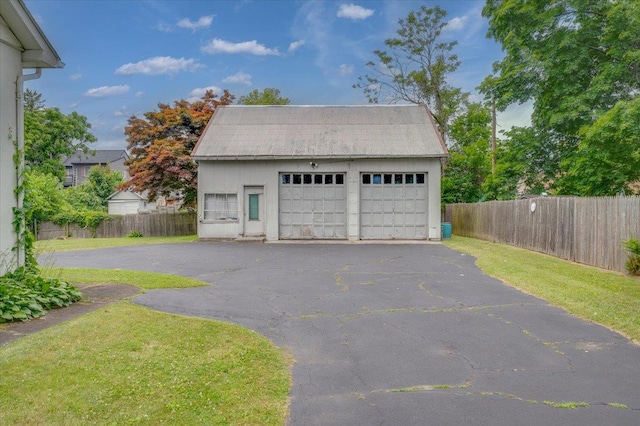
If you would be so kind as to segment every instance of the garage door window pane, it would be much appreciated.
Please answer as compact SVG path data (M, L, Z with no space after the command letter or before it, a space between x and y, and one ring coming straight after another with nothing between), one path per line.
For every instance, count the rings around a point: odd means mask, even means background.
M290 184L291 180L291 175L287 174L282 174L281 176L281 180L282 184Z
M335 179L336 177L335 182L336 184L341 185L344 183L344 175L340 174L336 174Z
M204 220L238 220L237 207L237 194L205 194L204 212Z
M312 175L310 174L304 174L303 179L304 184L311 184L312 182Z
M384 177L384 184L391 184L392 182L392 175L390 174L385 174Z
M406 174L405 177L405 183L408 184L413 184L414 182L414 175L412 174Z
M371 183L371 179L369 174L363 174L362 177L362 183L365 184L369 184Z
M373 184L381 184L382 182L382 178L380 174L374 174L373 177Z
M325 175L325 184L333 184L333 175L329 174L327 175Z
M395 174L394 184L402 184L403 182L403 175L401 174Z
M416 177L416 183L419 184L424 184L425 182L425 175L423 174L417 174Z
M319 174L315 175L314 176L314 184L322 184L323 182L323 175Z
M293 177L293 184L301 184L302 182L302 176L299 174L294 174Z

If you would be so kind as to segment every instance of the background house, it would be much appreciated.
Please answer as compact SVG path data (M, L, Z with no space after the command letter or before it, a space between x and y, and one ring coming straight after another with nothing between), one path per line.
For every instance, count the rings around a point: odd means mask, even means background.
M127 190L120 190L112 194L108 199L108 214L121 215L142 213L157 210L156 202L149 202L146 192L142 194Z
M65 159L64 162L66 173L64 184L65 187L81 185L86 179L89 173L90 168L97 165L102 166L109 166L112 171L117 171L121 172L125 180L129 179L128 167L123 164L129 157L128 153L123 150L97 150L87 153L78 151L73 155Z
M373 105L369 106L224 106L217 109L191 155L199 163L198 192L199 238L228 238L263 236L268 240L289 239L440 239L440 161L448 153L430 114L424 105Z
M16 200L14 190L18 183L18 174L13 159L16 152L15 142L20 150L24 147L23 126L23 81L40 78L40 68L59 68L63 66L59 56L49 42L35 20L21 0L0 0L0 7L0 275L23 262L23 252L14 253L11 251L17 241L13 226L13 208L21 204L21 200ZM35 73L23 75L24 68L36 68Z

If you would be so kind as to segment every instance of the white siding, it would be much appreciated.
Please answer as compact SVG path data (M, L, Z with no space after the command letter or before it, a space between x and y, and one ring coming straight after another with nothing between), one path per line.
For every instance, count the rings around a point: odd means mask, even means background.
M15 151L14 144L17 129L16 114L16 77L22 73L21 55L19 51L0 41L0 171L0 276L4 273L8 262L13 256L11 249L16 241L12 223L13 219L12 209L15 205L15 199L13 190L16 186L16 171L13 161ZM0 38L4 40L12 35L0 17Z
M108 214L118 215L137 214L140 207L141 202L134 200L110 200L108 203Z
M200 238L236 238L243 233L243 215L245 208L242 195L244 186L263 186L266 206L265 217L266 222L265 231L266 240L279 240L279 177L281 172L300 173L346 173L347 235L348 240L360 240L360 175L364 172L414 173L420 171L427 174L428 198L428 211L427 226L428 238L437 240L441 239L440 216L440 158L424 158L422 159L377 159L312 161L319 164L314 170L310 165L311 160L233 161L199 161L198 196L198 234ZM211 221L203 219L203 209L204 195L210 193L231 193L238 194L239 219L235 221Z

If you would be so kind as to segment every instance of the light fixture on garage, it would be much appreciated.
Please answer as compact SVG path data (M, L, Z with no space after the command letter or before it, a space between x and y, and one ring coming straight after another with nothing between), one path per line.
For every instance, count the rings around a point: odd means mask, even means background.
M318 163L314 162L310 162L310 165L312 169L316 169L318 167Z

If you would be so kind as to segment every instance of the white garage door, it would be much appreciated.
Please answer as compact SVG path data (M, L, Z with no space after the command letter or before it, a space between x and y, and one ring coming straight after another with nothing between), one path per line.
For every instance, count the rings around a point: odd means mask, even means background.
M344 173L280 173L279 196L279 234L281 239L346 239L346 185Z
M426 239L428 235L427 218L427 182L425 173L362 173L360 183L360 239Z

